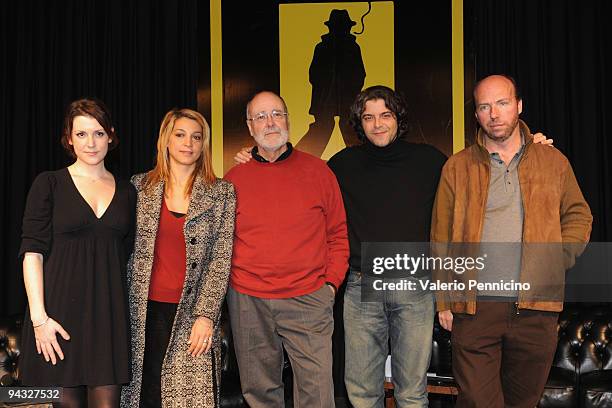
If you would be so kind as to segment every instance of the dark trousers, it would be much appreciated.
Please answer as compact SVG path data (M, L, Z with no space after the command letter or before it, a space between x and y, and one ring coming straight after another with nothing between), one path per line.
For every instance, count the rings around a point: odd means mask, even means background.
M140 408L161 408L161 371L164 358L169 342L177 307L177 304L157 302L149 300L147 306L147 313L145 331L145 345L140 402Z
M514 302L478 302L476 315L455 314L452 330L453 373L460 389L456 408L534 408L539 400L548 376L557 343L557 313L519 309L518 314Z

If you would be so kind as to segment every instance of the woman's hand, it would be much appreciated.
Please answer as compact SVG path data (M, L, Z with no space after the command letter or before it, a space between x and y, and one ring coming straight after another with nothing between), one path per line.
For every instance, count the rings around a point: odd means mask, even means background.
M58 332L64 340L70 340L70 336L59 323L49 317L48 317L46 322L34 328L34 332L36 341L36 347L38 354L43 354L46 361L55 365L57 361L56 354L61 361L65 358L57 339Z
M208 318L200 315L193 324L188 342L188 353L194 357L198 357L204 353L206 353L212 348L213 322Z

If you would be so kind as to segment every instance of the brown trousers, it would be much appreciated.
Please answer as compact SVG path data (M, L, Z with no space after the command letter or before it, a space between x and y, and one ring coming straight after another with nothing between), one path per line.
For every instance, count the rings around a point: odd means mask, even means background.
M293 395L295 408L334 408L334 391L332 373L332 335L334 326L333 317L334 294L328 285L324 285L318 290L309 294L292 298L280 299L267 299L254 297L237 292L230 287L227 297L234 343L239 370L242 391L245 399L251 408L284 408L284 388L282 380L283 352L284 347L290 360L293 373Z
M453 373L460 389L456 408L534 408L539 400L547 379L557 343L557 313L519 309L518 314L514 302L478 302L476 315L455 314L452 329L452 355Z

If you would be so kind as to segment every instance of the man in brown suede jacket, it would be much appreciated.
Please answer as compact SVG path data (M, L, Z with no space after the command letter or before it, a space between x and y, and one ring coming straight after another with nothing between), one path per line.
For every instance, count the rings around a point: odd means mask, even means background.
M480 125L476 143L451 157L444 166L433 210L431 243L505 243L490 245L505 253L504 261L493 265L478 274L478 280L487 273L491 279L502 277L507 281L531 283L532 291L508 290L497 292L478 288L455 293L439 291L436 295L440 324L452 332L453 372L460 389L456 407L533 407L537 404L546 381L557 343L556 325L559 311L563 308L562 291L565 269L571 265L590 237L592 217L567 158L556 149L532 143L533 138L526 124L518 119L523 107L514 79L501 75L492 75L478 82L474 90L475 115ZM542 261L533 248L565 254ZM444 278L450 281L457 277L451 273Z

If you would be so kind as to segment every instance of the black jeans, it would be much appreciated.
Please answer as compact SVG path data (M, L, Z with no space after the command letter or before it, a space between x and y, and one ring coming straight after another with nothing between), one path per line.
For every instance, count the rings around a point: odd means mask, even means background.
M164 358L168 345L178 304L169 303L165 303L148 300L145 333L145 346L140 401L140 408L161 408L161 371Z

